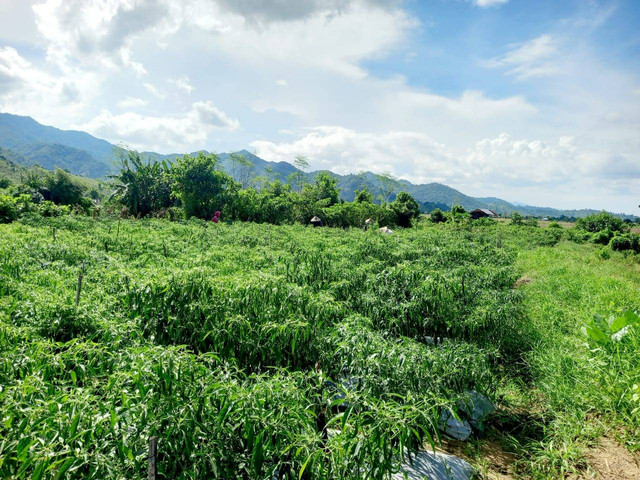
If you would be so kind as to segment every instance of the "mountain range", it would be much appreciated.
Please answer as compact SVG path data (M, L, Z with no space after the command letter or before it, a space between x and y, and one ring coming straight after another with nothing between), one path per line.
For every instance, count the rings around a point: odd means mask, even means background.
M0 159L22 166L38 165L47 169L62 168L74 174L92 178L102 178L117 170L117 153L120 147L81 131L63 130L40 124L31 117L0 113ZM420 203L423 211L430 211L436 208L447 210L456 203L467 209L487 208L505 216L515 211L525 215L543 217L582 217L598 211L590 209L564 210L547 207L530 206L519 202L511 202L495 197L470 197L455 189L440 183L414 184L405 180L393 180L393 192L407 191ZM370 172L358 174L341 175L327 172L338 180L342 198L347 201L353 200L355 190L366 186L376 197L383 191L380 177ZM280 179L286 182L286 177L292 173L301 171L288 162L273 162L267 161L246 150L238 152L253 163L253 175ZM153 152L141 152L146 156L155 160L172 161L183 154L160 154ZM227 172L231 171L228 152L218 155L222 166ZM301 173L311 181L318 172ZM626 219L635 216L619 214Z

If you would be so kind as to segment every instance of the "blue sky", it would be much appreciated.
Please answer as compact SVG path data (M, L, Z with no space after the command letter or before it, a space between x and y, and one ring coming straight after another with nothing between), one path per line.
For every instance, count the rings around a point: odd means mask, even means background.
M29 116L56 127L81 129L113 142L165 153L206 149L219 152L246 148L269 160L292 160L297 153L308 156L314 169L326 168L341 174L366 170L389 173L418 183L441 182L476 196L495 196L531 204L571 208L605 208L640 215L640 2L629 0L430 0L63 0L4 0L0 5L0 110Z

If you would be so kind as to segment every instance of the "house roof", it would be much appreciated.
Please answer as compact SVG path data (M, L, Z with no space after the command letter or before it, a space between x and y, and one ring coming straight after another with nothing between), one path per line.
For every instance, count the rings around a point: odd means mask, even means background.
M489 216L498 216L497 213L489 209L480 208L475 210L471 213L476 212L481 212Z

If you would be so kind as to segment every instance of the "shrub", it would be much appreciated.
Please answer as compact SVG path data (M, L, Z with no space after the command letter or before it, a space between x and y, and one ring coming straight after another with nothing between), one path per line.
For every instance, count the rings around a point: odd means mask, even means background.
M578 219L576 222L576 227L590 232L599 232L604 230L608 230L611 232L623 232L627 228L622 220L607 212L603 211L603 212Z
M609 244L612 250L619 251L625 251L629 250L634 251L637 253L640 252L640 236L635 234L629 234L617 235L613 236Z
M395 199L390 205L391 209L395 212L397 218L396 223L402 227L408 227L411 225L411 221L420 215L420 208L416 200L407 192L400 192Z
M37 206L36 211L44 217L57 217L70 214L71 207L67 205L57 205L51 201L45 200Z
M0 223L10 223L18 218L18 210L14 198L7 195L0 195Z
M436 208L430 215L430 220L434 223L441 223L446 222L447 218L445 214L438 208Z
M560 229L564 228L557 222L555 221L552 221L548 226L548 228L555 228Z
M593 235L592 239L594 243L604 245L608 245L613 236L613 232L610 229L606 228L604 230L598 231Z
M523 216L519 213L514 211L511 215L511 220L510 224L515 225L522 225L524 221L524 220Z
M7 188L12 185L12 183L10 179L5 177L0 177L0 188Z

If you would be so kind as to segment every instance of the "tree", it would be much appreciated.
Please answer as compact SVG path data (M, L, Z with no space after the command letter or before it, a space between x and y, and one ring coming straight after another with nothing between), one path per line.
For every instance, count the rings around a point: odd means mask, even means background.
M286 177L287 183L297 192L301 191L305 181L304 178L304 173L300 171L294 171Z
M397 178L388 172L384 173L375 175L376 180L378 181L380 190L381 190L380 197L382 203L388 203L392 195L396 192L397 188Z
M326 206L330 206L339 202L339 190L337 184L337 179L333 177L327 172L320 172L315 176L313 187L316 202L321 201L326 201Z
M231 174L234 180L242 185L242 188L247 188L250 182L254 166L253 162L240 153L231 153L229 156Z
M354 192L355 194L354 202L359 203L372 203L373 201L373 195L366 187L360 190L357 190Z
M441 223L446 222L447 219L444 213L438 208L437 208L431 212L429 219L434 223Z
M111 197L116 199L127 208L131 214L137 217L144 217L155 211L171 206L171 179L169 175L169 168L166 162L155 162L150 159L144 161L138 152L124 149L119 151L121 165L119 174L108 176L116 181L114 192Z
M517 212L513 212L511 215L511 221L510 223L514 225L522 225L523 223L524 218L521 214Z
M294 160L294 166L300 170L304 172L310 168L310 164L307 157L306 157L302 155L297 155Z
M450 215L451 219L455 222L459 222L464 220L464 219L468 218L468 213L467 215L466 211L462 206L458 204L454 204L451 208Z
M78 205L83 204L83 196L86 189L83 185L74 180L69 173L58 168L52 173L47 173L44 184L48 192L48 199L45 194L45 199L49 200L57 204L66 205Z
M420 216L420 207L416 200L407 192L400 192L396 197L394 201L390 203L390 208L395 212L397 219L397 224L402 227L409 227L411 224L411 220Z
M217 158L215 154L205 154L200 152L196 158L186 154L177 160L171 168L171 176L173 180L172 194L181 201L187 217L210 218L216 210L223 210L225 206L231 203L237 190L236 184L230 176L216 168Z
M586 217L580 218L576 221L576 227L591 232L596 232L608 229L614 232L624 232L627 228L622 220L605 211L596 214L593 214Z

